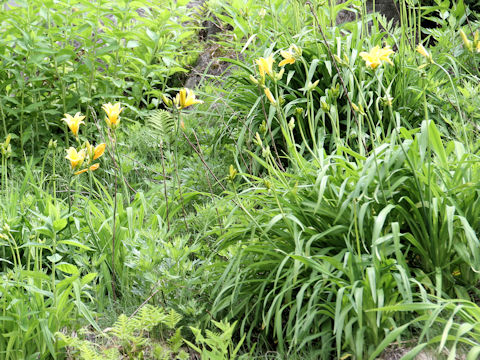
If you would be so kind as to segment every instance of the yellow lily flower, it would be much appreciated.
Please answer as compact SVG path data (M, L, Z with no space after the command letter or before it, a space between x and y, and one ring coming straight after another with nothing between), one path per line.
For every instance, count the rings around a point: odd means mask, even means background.
M296 60L300 55L301 57L302 50L294 44L292 44L289 48L288 50L281 50L280 53L284 60L282 60L279 64L280 67L284 66L288 64L294 64Z
M70 148L65 151L67 151L67 155L65 158L69 160L71 165L71 168L74 169L80 166L83 162L85 158L85 149L80 150L82 151L77 152L77 151L74 147L70 147Z
M259 69L260 76L264 79L266 74L273 78L273 64L275 61L272 54L269 57L265 58L260 58L256 60L256 64L258 65Z
M107 144L103 143L98 145L94 148L93 156L93 160L95 160L102 156L105 150L106 145Z
M186 88L182 88L178 93L175 98L174 100L175 106L179 109L183 109L189 106L197 104L203 103L203 101L198 99L196 99L194 92L190 89Z
M420 44L416 47L416 51L422 55L424 57L431 63L433 63L434 62L432 56L425 48L422 44ZM423 64L422 67L424 67Z
M72 117L72 116L68 114L64 114L65 118L61 119L66 122L67 125L72 132L75 137L78 137L79 126L82 124L86 124L82 121L85 117L80 115L82 113L78 112Z
M369 51L371 52L362 52L359 54L365 62L367 67L370 67L371 69L375 69L379 66L385 61L389 63L390 65L394 65L389 56L395 53L389 46L382 48L378 47L380 46L376 46Z
M81 170L74 173L74 175L78 175L84 173L88 171L94 171L98 169L99 168L99 164L97 163L89 167Z
M103 105L102 108L106 113L107 117L105 119L106 122L109 127L113 130L117 127L118 127L120 120L120 113L125 109L123 108L122 108L120 103L117 103L113 105L109 102L109 103Z

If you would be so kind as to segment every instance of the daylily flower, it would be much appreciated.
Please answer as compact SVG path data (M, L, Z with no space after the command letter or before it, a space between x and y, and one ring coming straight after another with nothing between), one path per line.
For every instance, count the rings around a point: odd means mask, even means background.
M175 106L179 109L183 109L189 106L197 104L203 103L203 101L198 99L197 100L193 91L187 88L182 88L176 96L174 100Z
M281 50L280 53L284 60L282 60L279 64L280 67L284 66L287 64L294 64L297 58L302 55L302 50L294 44L292 44L289 48L288 50Z
M390 65L394 65L389 56L395 53L389 46L382 48L378 47L380 46L376 46L369 51L371 52L362 52L359 54L366 63L366 66L372 68L370 69L375 69L379 66L385 61L389 63Z
M83 162L85 158L85 149L80 150L82 151L77 152L77 151L74 147L70 147L70 148L65 151L67 151L67 155L65 158L69 160L71 165L71 168L74 169L80 166Z
M422 44L420 44L416 47L416 51L422 55L424 57L431 63L433 63L433 59L432 56L425 48Z
M260 58L256 60L256 64L258 65L259 69L260 76L265 79L265 74L266 74L273 78L273 64L275 61L272 54L269 57L265 58Z
M102 156L105 150L106 144L104 143L102 143L98 145L94 148L93 160L95 160Z
M74 173L74 175L78 175L89 171L94 171L98 169L99 168L99 164L97 163L95 164L94 164L87 168L81 170Z
M72 116L68 114L64 114L65 118L61 119L66 122L67 125L72 132L75 137L78 137L79 126L82 124L86 124L82 121L85 117L80 115L82 113L78 112L72 117Z
M103 105L102 108L106 113L107 117L105 119L106 122L109 127L113 130L117 127L118 127L120 120L120 113L125 109L123 108L122 108L120 103L117 103L113 105L109 102L109 103Z

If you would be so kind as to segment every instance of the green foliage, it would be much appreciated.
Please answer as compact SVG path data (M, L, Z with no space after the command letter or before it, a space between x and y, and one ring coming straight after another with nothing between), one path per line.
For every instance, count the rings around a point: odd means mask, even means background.
M197 8L186 6L187 1L33 1L1 10L0 75L1 186L0 195L0 358L12 359L80 357L85 359L134 358L189 358L183 343L206 359L262 358L375 359L396 344L411 344L406 360L427 349L438 356L478 358L478 285L480 269L478 99L479 82L478 19L461 2L435 1L397 1L400 23L388 22L382 15L368 14L366 1L210 1ZM161 103L162 95L184 85L184 74L196 60L209 62L195 95L206 104L180 109ZM64 155L66 146L85 146L85 140L107 143L98 170L76 175ZM120 102L125 109L119 128L106 128L98 115L103 102ZM87 122L78 138L69 137L60 118L79 111L86 115ZM364 53L391 45L393 52L376 67L366 62ZM255 60L273 55L272 73L265 76ZM352 23L336 24L337 16L346 9L357 17ZM219 77L210 75L208 68L222 69L226 63L232 65ZM287 50L294 51L294 60L280 66ZM427 50L414 50L418 42Z
M0 69L2 96L0 100L0 113L3 131L19 134L19 138L14 141L18 149L14 154L21 159L23 152L43 148L53 134L61 135L65 128L60 120L64 113L85 112L88 121L92 120L88 106L99 109L102 103L120 101L129 107L130 119L138 119L142 114L142 108L156 108L162 93L175 74L185 72L186 59L197 52L190 47L192 34L196 33L193 25L187 25L190 19L188 9L179 2L161 1L154 4L149 1L36 1L18 1L15 6L0 11L1 29L6 35L0 43L1 64Z
M196 343L200 345L197 346L187 341L185 342L200 354L201 358L207 360L224 360L235 359L237 358L237 354L244 340L244 336L242 338L234 349L233 346L232 338L236 322L231 325L227 322L217 322L212 320L212 322L220 332L206 330L206 337L202 336L202 332L199 328L190 327L195 337Z
M100 360L115 359L127 357L129 359L169 359L173 356L179 359L187 359L188 357L184 350L179 350L182 343L179 328L168 341L171 348L156 344L151 343L149 336L150 332L157 326L162 324L173 330L181 319L181 315L172 310L166 313L163 309L147 304L140 309L135 315L128 318L125 314L121 314L111 328L105 329L100 335L106 338L105 344L84 340L61 333L56 334L70 350L76 352L71 354L80 356L75 358L86 360Z

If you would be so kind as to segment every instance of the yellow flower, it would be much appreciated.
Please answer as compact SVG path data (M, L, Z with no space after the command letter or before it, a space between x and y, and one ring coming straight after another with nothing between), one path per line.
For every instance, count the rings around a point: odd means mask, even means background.
M466 35L463 31L464 30L460 30L460 35L466 48L470 51L473 51L473 47L472 42L468 39Z
M422 44L419 44L416 49L416 51L426 58L429 58L429 54L428 52Z
M64 114L65 118L61 119L66 122L67 125L72 132L75 137L79 136L78 135L79 127L82 124L86 124L82 121L85 117L86 116L81 116L79 111L72 118L72 116L68 114Z
M65 158L69 160L71 165L71 168L74 169L80 166L83 162L85 158L85 149L80 150L82 151L77 152L77 151L74 147L70 147L70 148L65 151L67 151L67 155Z
M376 46L369 51L371 52L362 52L359 54L366 63L366 66L372 68L370 69L375 69L379 66L385 61L389 63L390 65L394 65L389 56L395 53L389 46L382 48L378 47L380 46Z
M99 168L99 164L97 163L95 164L94 164L87 168L81 170L74 173L74 175L78 175L84 173L88 171L94 171L98 169Z
M102 156L105 150L106 145L107 144L103 143L98 145L94 148L93 160L95 160Z
M273 64L275 61L272 54L269 57L265 58L260 58L256 60L256 64L258 65L259 69L260 76L265 79L265 74L266 74L273 78Z
M264 91L268 99L271 103L273 105L277 104L276 103L276 101L274 97L269 88L265 88Z
M289 48L288 50L281 50L280 53L284 60L282 60L279 64L280 67L284 66L287 64L294 64L296 60L300 55L301 57L302 50L294 44L292 44Z
M194 93L191 89L186 88L182 88L176 96L174 100L175 106L179 109L183 109L189 106L202 103L204 101L197 99Z
M422 55L424 57L431 63L433 63L433 59L432 56L425 48L422 44L419 44L416 49L416 51Z
M107 117L106 116L105 120L107 124L111 129L115 129L119 124L120 120L120 113L125 109L123 108L122 108L120 103L117 103L113 105L109 102L109 103L103 105L102 108L106 113Z

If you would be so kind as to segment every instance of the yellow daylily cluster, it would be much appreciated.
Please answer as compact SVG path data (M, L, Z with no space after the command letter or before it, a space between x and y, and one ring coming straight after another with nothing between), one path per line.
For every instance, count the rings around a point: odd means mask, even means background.
M285 70L283 66L290 64L294 64L296 60L300 58L302 54L302 49L293 43L287 50L281 50L280 54L284 59L278 64L282 69L277 73L273 70L273 66L275 62L273 54L271 54L267 57L261 57L255 60L255 62L258 67L258 71L260 78L258 81L253 75L250 75L250 79L254 84L261 85L267 98L272 105L276 105L277 101L273 95L271 91L265 84L266 76L270 77L274 81L280 80L283 76Z
M460 35L464 44L464 45L470 52L474 52L475 51L480 54L480 47L479 34L478 29L476 32L475 30L473 41L469 40L467 36L462 29L461 31L460 29Z
M102 143L94 147L87 141L86 141L78 152L76 148L72 147L66 150L68 155L65 158L70 161L70 163L72 170L79 169L85 162L88 166L87 167L74 173L76 175L89 171L93 171L99 169L99 163L90 164L95 160L102 156L105 150L106 144Z
M65 158L70 161L71 170L76 170L80 168L85 164L88 165L84 168L79 170L74 173L76 175L89 171L95 171L100 167L99 163L91 164L96 160L102 156L105 152L106 144L102 143L94 146L87 140L82 145L79 150L73 146L66 149L67 154ZM120 116L119 115L123 109L119 103L112 105L110 102L102 106L107 115L105 120L108 126L113 130L119 125ZM81 124L85 124L84 120L85 118L79 111L73 116L66 114L62 120L65 121L70 130L79 143L79 128Z
M383 62L387 62L391 65L394 65L390 58L390 55L394 54L394 51L388 46L381 48L379 46L375 46L368 52L362 52L359 54L365 62L366 66L372 69L375 69L380 66Z
M176 109L181 110L190 106L203 103L203 100L197 99L195 94L193 90L186 88L181 88L172 101L171 95L166 94L162 95L162 99L166 106L169 107L175 106Z

